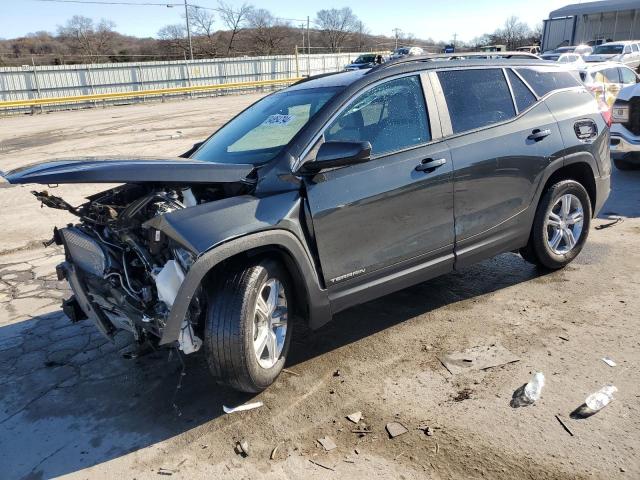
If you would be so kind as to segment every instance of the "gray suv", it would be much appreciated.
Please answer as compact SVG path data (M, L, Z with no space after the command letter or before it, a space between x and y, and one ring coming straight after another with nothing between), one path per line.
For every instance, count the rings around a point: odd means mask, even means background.
M319 328L339 311L504 252L519 251L525 259L545 269L561 269L577 256L587 240L591 218L601 209L610 189L609 128L595 99L571 74L543 62L506 59L432 62L425 58L409 57L369 69L311 78L259 100L180 158L98 158L54 161L4 173L10 183L121 183L76 207L44 190L33 193L45 206L68 210L79 217L78 223L55 230L52 241L64 246L66 260L58 266L58 276L68 281L75 295L62 304L72 322L89 318L108 339L121 329L131 332L140 345L173 346L188 354L203 350L214 377L242 391L257 392L269 386L282 370L290 347L294 323Z

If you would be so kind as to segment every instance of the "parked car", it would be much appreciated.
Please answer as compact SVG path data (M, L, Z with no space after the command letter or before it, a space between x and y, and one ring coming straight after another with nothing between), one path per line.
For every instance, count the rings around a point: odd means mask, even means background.
M519 250L526 260L547 269L560 269L575 259L587 241L591 221L608 197L610 169L608 124L592 95L567 71L541 61L494 60L435 62L409 58L377 67L308 79L261 99L182 156L186 158L60 160L29 166L2 174L12 184L120 183L76 207L45 190L33 193L47 207L67 210L79 218L75 224L55 229L53 240L64 247L65 259L57 268L59 279L66 278L75 294L62 307L73 322L89 317L108 339L120 328L131 332L137 341L180 348L187 355L202 349L214 376L242 391L257 392L272 384L284 366L297 320L317 329L342 310L504 252Z
M640 64L640 41L622 41L620 42L609 42L596 46L591 54L585 57L585 62L594 62L613 61L622 63L633 69L637 69Z
M488 45L486 46L480 47L480 51L483 52L504 52L508 50L506 45Z
M529 46L523 46L516 49L516 51L520 52L524 52L533 54L538 55L540 54L540 46L538 45L531 45Z
M624 170L635 168L640 168L640 84L636 84L627 86L621 90L612 108L612 123L610 141L612 158L617 168Z
M393 51L390 57L391 60L402 58L406 56L419 56L424 54L423 48L417 47L400 47Z
M383 63L383 59L382 55L372 53L370 54L364 54L357 57L355 61L345 67L345 70L348 71L362 69L371 68L377 64Z
M541 59L560 63L571 64L583 64L585 63L582 56L578 54L574 53L545 53L540 56Z
M481 52L463 52L451 54L433 54L427 55L427 60L438 61L447 60L496 59L513 59L524 60L528 59L535 60L541 60L538 56L530 53L517 51L513 52L508 51L494 52Z
M579 66L577 70L581 80L596 97L603 100L609 107L613 104L621 89L627 86L636 84L639 80L638 75L631 69L623 64L612 62L601 62L603 63L587 64Z
M559 47L555 49L544 52L543 55L552 54L557 54L574 53L578 54L582 56L589 55L594 49L590 46L581 44L576 46L565 46Z

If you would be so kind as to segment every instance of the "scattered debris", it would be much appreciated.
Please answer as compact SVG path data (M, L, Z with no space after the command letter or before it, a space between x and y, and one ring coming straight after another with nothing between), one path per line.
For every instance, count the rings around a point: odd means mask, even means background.
M568 342L569 340L569 339L563 336L562 336L557 337L560 338L560 339Z
M355 462L354 460L349 457L346 457L343 461L347 463L351 463L354 464Z
M283 370L282 368L282 372L296 376L300 376L302 375L298 373L289 369L284 368Z
M445 368L453 375L469 370L482 370L519 361L520 359L503 347L496 344L488 346L475 346L460 352L455 352L443 355L438 358Z
M574 436L574 435L570 429L568 427L563 421L560 417L559 415L555 415L555 417L560 424L567 433L569 433L570 436Z
M354 453L358 455L360 454L360 450L357 448L355 448L354 451Z
M243 439L243 440L240 441L236 443L235 449L236 453L242 456L243 457L247 457L249 454L249 445L247 441Z
M536 372L528 383L521 386L513 393L510 403L511 407L515 408L532 405L541 398L541 393L545 383L545 378L543 372Z
M457 393L457 395L452 398L454 402L459 402L472 398L471 395L473 394L473 390L469 388L464 388Z
M600 410L609 404L613 399L613 394L618 391L617 387L610 385L606 385L596 392L588 396L585 401L586 406L590 409L594 411L594 413Z
M434 431L430 428L432 427L426 427L426 429L424 429L424 434L427 436L433 436Z
M600 230L611 227L615 225L624 221L623 218L617 215L608 215L608 219L613 221L608 223L599 225L595 227L595 230Z
M274 460L275 458L280 445L281 444L279 444L275 446L271 452L270 457L271 460Z
M611 367L613 367L617 366L617 364L614 360L609 357L603 357L601 360L605 363Z
M324 464L315 460L309 459L310 462L318 466L331 471L335 471L334 468Z
M161 467L157 472L158 475L168 476L172 476L175 472L176 471L164 468Z
M338 368L338 370L336 370L333 374L334 377L338 377L341 376L341 372Z
M408 431L403 425L398 422L390 422L385 427L390 437L390 438L394 438L400 435L402 435L408 432Z
M346 416L347 419L356 424L359 423L362 418L362 412L360 411L356 411L358 412L355 412Z
M439 452L439 443L436 443L435 448L435 454L438 454Z
M337 448L337 446L333 440L330 437L326 436L317 440L317 441L324 447L325 451L330 451L336 448Z
M261 407L264 405L263 402L258 401L260 402L256 402L242 405L235 407L228 407L223 405L223 411L228 414L233 413L250 410L253 409Z

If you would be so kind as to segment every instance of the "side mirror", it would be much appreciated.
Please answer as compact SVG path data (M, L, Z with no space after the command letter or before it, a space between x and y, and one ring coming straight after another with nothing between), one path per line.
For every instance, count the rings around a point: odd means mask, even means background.
M318 150L315 161L311 161L304 164L301 169L301 172L307 174L314 174L326 169L339 167L366 162L370 160L372 148L370 142L340 142L326 142L322 144Z

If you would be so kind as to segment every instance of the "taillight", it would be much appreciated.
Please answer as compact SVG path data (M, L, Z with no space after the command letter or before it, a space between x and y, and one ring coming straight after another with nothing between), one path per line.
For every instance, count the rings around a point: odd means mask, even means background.
M610 108L606 102L601 99L598 99L598 102L599 110L604 120L607 125L607 127L611 127L612 123L612 113Z

